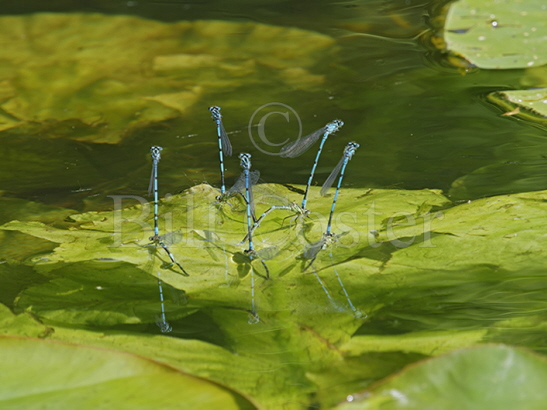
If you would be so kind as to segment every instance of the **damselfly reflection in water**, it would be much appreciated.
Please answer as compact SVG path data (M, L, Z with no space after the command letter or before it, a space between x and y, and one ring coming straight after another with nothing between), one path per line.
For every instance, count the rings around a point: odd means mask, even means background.
M353 315L357 318L364 318L368 317L355 307L338 272L333 261L332 255L332 251L328 253L331 260L332 268L333 269L338 282L348 305L352 311ZM333 306L337 311L346 310L342 307L341 307L338 301L334 299L321 278L315 268L313 268L312 271L329 300Z
M162 333L170 333L173 329L167 319L166 302L166 290L168 290L171 296L173 303L186 305L186 293L182 290L176 289L171 286L164 283L161 278L161 273L162 267L158 265L160 261L153 249L149 249L149 258L150 260L145 267L144 270L153 276L156 276L158 289L160 313L154 316L156 325L157 325Z
M261 321L258 311L258 304L256 300L256 291L257 287L256 282L256 276L260 277L265 280L270 279L270 273L265 261L272 259L277 255L277 248L273 247L266 248L249 252L248 249L242 252L235 253L233 256L233 260L238 266L238 272L239 276L244 277L250 274L251 288L251 309L248 316L248 324L254 324ZM258 270L255 266L257 260L260 261L262 268Z
M219 261L220 259L218 255L220 253L225 266L225 272L224 270L225 279L225 283L228 285L233 281L230 275L229 270L229 264L228 251L226 246L217 233L209 230L194 230L193 232L202 243L201 247L205 249L209 255L212 261ZM214 251L216 248L217 252Z
M248 315L248 323L254 324L260 321L256 299L257 287L257 276L267 280L269 273L268 267L266 266L265 261L273 258L278 255L276 247L270 247L253 252L253 257L252 259L246 251L232 251L233 245L229 245L221 241L220 237L216 233L205 230L194 230L193 232L198 240L202 241L201 247L206 249L210 256L212 261L220 262L224 262L225 270L225 283L219 287L230 287L237 284L244 278L248 277L251 282L250 291L251 307L242 309L234 307L225 306L226 308L245 311ZM230 260L236 264L237 268L237 275L232 275L229 270ZM258 270L254 265L258 258L261 263Z
M161 152L164 148L157 146L152 146L150 150L152 159L152 170L148 192L149 196L153 191L154 209L154 236L149 238L153 245L159 246L164 249L173 264L177 265L184 276L189 276L185 269L182 266L175 258L171 251L169 250L168 245L175 243L173 240L174 233L169 233L165 235L159 235L159 226L158 222L159 216L159 203L158 180L158 165L161 158ZM182 234L179 232L180 238L182 238Z
M168 333L172 331L171 325L167 322L166 318L165 309L165 304L163 288L163 284L160 277L161 273L158 269L158 284L160 300L161 311L160 312L160 316L155 316L156 321L155 322L160 329L161 333Z

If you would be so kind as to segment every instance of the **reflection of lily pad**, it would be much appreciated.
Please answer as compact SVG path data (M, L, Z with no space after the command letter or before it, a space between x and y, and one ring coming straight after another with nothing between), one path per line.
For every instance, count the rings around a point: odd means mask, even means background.
M347 402L338 406L339 410L362 409L525 409L544 409L547 405L547 393L544 387L547 382L547 360L543 357L528 351L504 346L485 346L457 351L409 367L395 376L377 384L367 391L348 396Z
M460 0L450 5L444 29L444 36L448 49L462 56L478 67L489 69L501 69L524 68L534 66L540 66L547 63L547 44L545 40L547 33L547 12L542 1L482 0Z
M215 21L181 22L168 24L126 16L105 16L97 14L38 14L29 16L0 16L0 41L3 45L0 73L0 130L29 124L55 129L56 122L69 124L62 129L71 138L115 143L130 129L186 114L203 97L211 93L234 92L237 88L253 84L263 90L284 84L290 87L314 87L324 82L323 75L311 74L311 69L330 56L334 42L330 37L297 29L283 28L254 23L234 23Z
M456 200L466 200L480 196L499 195L505 193L525 192L536 189L544 183L547 172L547 162L544 155L543 156L541 143L524 147L529 151L523 153L522 162L517 160L499 162L478 169L467 175L461 177L454 181L450 190L450 197ZM532 151L529 147L534 147L537 151Z

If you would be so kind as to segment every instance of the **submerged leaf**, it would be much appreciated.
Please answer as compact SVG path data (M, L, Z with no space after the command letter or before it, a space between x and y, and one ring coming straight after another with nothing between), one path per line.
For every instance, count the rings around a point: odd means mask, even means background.
M29 337L37 337L41 338L49 336L54 330L39 323L27 314L14 315L6 306L0 304L0 335L13 335Z
M15 127L30 126L35 130L47 129L57 136L61 133L72 139L111 143L117 143L133 129L191 113L195 105L211 94L229 92L254 84L264 90L272 90L272 98L280 84L310 89L322 85L324 77L312 73L312 68L329 58L334 49L334 40L327 36L303 30L248 23L205 21L165 23L128 16L109 16L97 14L56 13L0 17L0 41L4 46L0 82L0 131Z
M392 336L362 335L354 336L349 342L342 346L342 350L347 354L353 356L357 356L367 353L374 352L399 351L404 345L404 351L409 352L414 352L429 356L434 356L446 353L460 347L466 347L480 342L486 334L486 330L475 330L471 331L454 332L454 331L430 332L414 332L401 335Z

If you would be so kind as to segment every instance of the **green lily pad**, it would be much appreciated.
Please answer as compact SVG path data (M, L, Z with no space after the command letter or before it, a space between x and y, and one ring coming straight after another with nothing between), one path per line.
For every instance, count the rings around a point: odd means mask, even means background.
M43 407L96 409L102 407L118 406L136 408L145 408L158 407L169 409L180 408L181 403L192 408L200 409L221 408L231 409L254 408L252 404L239 395L213 383L181 372L173 368L136 355L72 344L49 341L0 336L0 348L2 352L2 371L0 375L0 406L7 408L20 408Z
M249 278L255 281L255 301L265 316L290 309L306 317L320 309L345 311L359 315L357 305L367 304L361 314L383 308L382 293L396 299L431 297L430 287L450 288L465 281L468 276L484 277L487 284L494 281L509 298L516 290L504 285L503 278L521 274L536 275L545 262L542 248L546 239L536 231L543 218L544 193L540 192L483 199L436 212L432 206L447 206L447 200L433 191L413 192L372 190L355 192L348 190L341 197L333 231L343 233L328 250L319 252L312 268L301 274L311 260L301 258L312 243L321 238L329 207L329 198L320 199L314 189L311 195L315 211L303 230L282 223L287 212L280 211L264 222L254 237L257 250L275 251L261 263L257 260L250 262L243 254L246 244L237 245L245 233L245 213L227 205L220 209L214 204L216 192L206 185L195 187L185 194L164 200L159 211L172 228L185 233L181 242L171 245L171 252L191 276L186 278L160 247L150 247L148 238L152 233L149 205L128 208L123 211L124 222L116 229L116 220L123 217L111 212L81 214L72 216L77 223L71 230L56 229L37 223L15 221L1 226L5 230L16 230L59 243L54 252L33 263L34 270L52 278L50 283L27 289L19 296L18 307L51 318L49 311L71 315L79 309L88 311L84 299L98 296L85 296L102 282L111 286L141 272L146 277L154 277L146 286L147 296L141 298L137 289L126 292L122 300L135 300L127 304L129 317L134 317L135 303L153 303L157 277L174 288L186 291L187 303L184 309L232 308L244 313L253 308ZM269 187L289 198L297 200L298 195L276 186ZM268 197L257 194L258 213L267 206L263 203ZM453 298L460 301L469 292L463 287ZM526 301L539 308L545 301L541 298ZM349 291L345 296L337 277L342 278ZM56 295L71 294L60 305ZM441 280L443 273L454 278L454 282ZM105 303L114 296L103 292ZM113 313L122 307L113 305L109 308ZM66 313L64 302L74 306ZM265 280L267 266L272 280ZM102 272L98 266L113 265ZM80 269L90 272L85 275L77 275ZM477 292L487 292L480 286L475 286ZM398 282L410 284L406 287L396 286ZM107 272L122 272L119 277ZM160 233L167 226L160 223ZM429 306L423 304L425 316Z
M21 292L17 300L17 309L37 314L49 323L60 323L85 326L106 327L122 324L155 323L160 315L161 308L157 280L144 272L129 265L121 263L97 262L68 264L56 273L61 277L34 286L30 286ZM163 308L171 321L194 313L198 309L186 306L185 298L172 300L169 293L169 285L163 283L162 288L164 299Z
M407 227L394 225L392 234L396 237L403 237L413 238L423 232L422 224L430 224L430 241L416 246L406 247L393 254L392 259L385 264L386 270L392 264L400 264L408 266L411 261L414 268L421 269L437 268L441 266L457 269L479 265L489 265L512 271L518 271L528 268L539 268L543 266L544 256L541 251L543 244L547 239L538 229L544 218L544 203L547 197L547 191L540 191L487 198L468 202L437 213L419 218ZM381 233L380 238L389 238L387 230L385 234ZM438 261L444 261L442 266Z
M127 263L156 278L160 274L163 282L187 293L189 306L198 307L203 306L202 299L207 300L206 305L219 304L247 311L250 307L249 288L245 287L243 295L238 291L226 292L226 287L237 287L251 273L266 276L266 267L273 275L285 277L292 271L300 272L311 260L300 259L311 243L321 239L329 213L331 198L320 198L315 188L309 197L316 207L305 231L302 232L283 219L291 213L279 211L266 220L254 236L255 245L259 252L270 252L263 265L258 260L251 263L243 253L246 245L238 245L245 235L245 213L236 200L232 205L215 205L217 191L205 184L191 189L185 194L170 197L163 201L160 208L160 233L166 230L183 233L181 241L169 246L171 252L191 276L189 281L161 248L151 247L149 238L153 233L153 221L150 204L126 208L121 212L95 212L70 216L76 223L68 229L58 229L36 222L13 221L2 226L3 230L15 230L59 244L53 253L31 262L38 272L51 277L63 277L61 288L80 288L63 281L69 276L73 280L79 275L66 272L66 265L95 260L104 266L108 263ZM344 233L336 242L332 256L327 252L322 252L313 264L319 270L335 261L343 261L363 248L376 243L375 235L368 231L380 230L384 222L394 213L426 213L434 206L446 205L449 201L437 192L425 190L409 194L402 191L369 190L362 192L348 191L340 197L337 214L333 224L334 232ZM265 185L257 188L256 200L259 212L286 198L297 201L301 197L281 186ZM20 300L20 306L26 309L33 305L33 312L39 313L43 301L50 300L44 295L65 293L57 287L61 284L56 280L52 288L28 290ZM373 259L361 258L360 270L368 274L378 272L383 260L389 257L380 251ZM266 298L260 301L263 310L272 303L285 309L293 305L302 306L302 297L291 301L282 299L277 301ZM86 276L98 284L101 280L92 273L93 267ZM305 280L313 283L316 279L309 275ZM367 226L367 231L362 231L360 226ZM77 309L77 302L71 310ZM31 293L36 295L27 299Z
M488 69L505 69L524 68L543 65L547 63L547 47L545 41L547 34L547 12L542 1L478 0L460 0L451 4L446 19L444 33L447 49L462 56L477 67Z
M21 232L56 243L54 251L27 263L48 281L21 289L13 308L22 314L32 314L56 329L51 338L123 350L160 360L188 373L226 385L249 396L266 408L297 408L319 402L324 408L417 360L476 345L496 335L492 329L510 319L525 318L547 309L547 291L544 278L546 240L541 232L547 191L489 198L455 206L437 191L365 190L344 189L340 194L332 231L339 235L332 245L319 253L311 268L302 272L311 260L301 259L308 246L322 237L333 197L322 197L314 186L308 202L313 212L308 221L291 221L289 211L273 211L253 235L257 252L268 251L263 262L271 272L268 280L261 260L250 261L243 252L248 244L239 244L246 232L245 203L236 197L227 204L214 203L219 192L207 185L199 185L182 194L161 199L159 231L179 233L169 249L190 275L185 277L161 247L149 246L154 227L150 203L109 212L91 212L69 216L73 222L66 228L56 228L39 223L15 221L4 224L0 229ZM165 303L166 318L173 328L172 337L137 333L159 313L158 274L165 285L185 292L185 304ZM299 201L302 194L278 185L257 185L255 195L257 214L284 200ZM220 336L210 343L198 334L213 328ZM96 331L68 329L64 326L92 329ZM249 315L253 306L259 318Z
M514 115L521 118L529 120L543 122L547 121L547 88L538 88L527 90L518 90L502 91L488 94L487 99L507 111L502 115Z
M516 349L506 345L476 347L457 351L409 366L400 373L376 384L366 391L349 395L346 402L335 408L342 409L451 409L543 409L547 404L547 393L543 387L547 380L547 361L544 357L523 349Z
M228 92L233 93L250 84L275 93L274 85L284 84L293 89L312 89L324 83L324 75L312 73L314 67L329 58L334 49L334 40L327 36L298 29L277 27L254 23L235 23L215 21L178 22L169 24L128 16L109 16L97 14L35 14L23 16L0 16L0 41L4 46L0 76L0 131L23 126L27 133L49 131L57 138L60 134L71 139L111 143L117 143L133 129L191 113L197 103L206 106L211 94ZM262 101L276 101L274 96L261 95Z

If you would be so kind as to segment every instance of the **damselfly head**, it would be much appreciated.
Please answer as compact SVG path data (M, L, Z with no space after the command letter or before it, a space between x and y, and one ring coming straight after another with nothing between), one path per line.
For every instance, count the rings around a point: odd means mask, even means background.
M349 142L346 147L345 150L345 156L347 156L349 160L350 159L351 159L358 147L359 148L360 146L361 145L355 142Z
M161 154L160 154L163 149L162 147L158 146L153 146L150 148L151 156L153 161L159 161L161 158Z
M344 124L344 122L340 120L334 120L326 125L325 128L325 132L329 134L329 135L339 130Z
M250 169L251 167L251 154L247 153L240 153L239 156L240 162L240 166L244 169Z
M213 107L209 107L209 111L210 111L214 120L217 120L223 117L221 115L220 112L221 108L217 106L211 106Z

